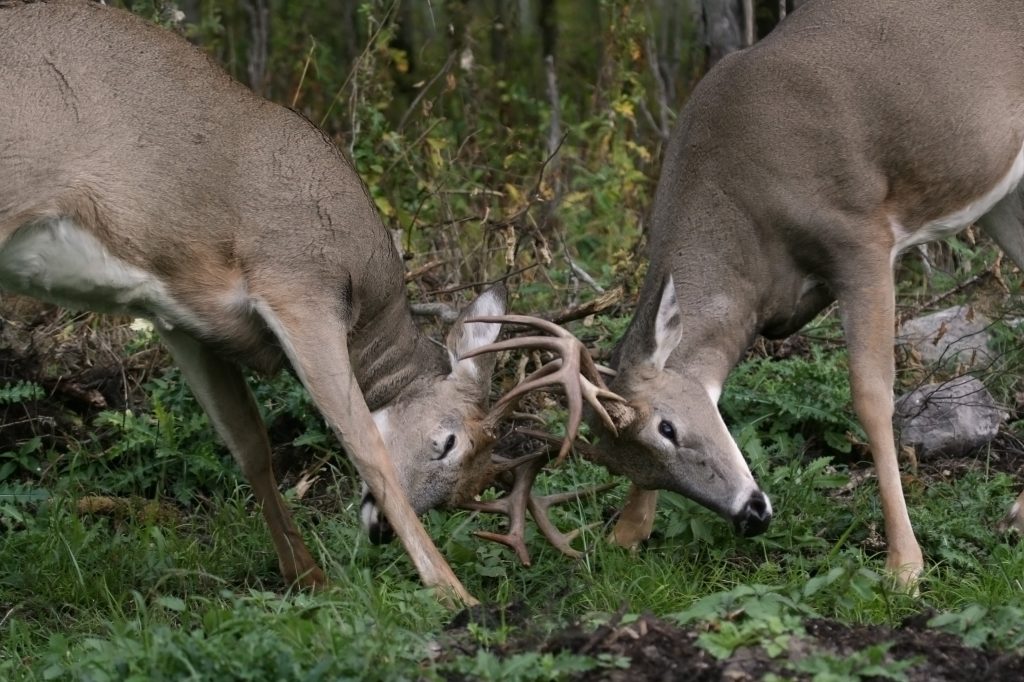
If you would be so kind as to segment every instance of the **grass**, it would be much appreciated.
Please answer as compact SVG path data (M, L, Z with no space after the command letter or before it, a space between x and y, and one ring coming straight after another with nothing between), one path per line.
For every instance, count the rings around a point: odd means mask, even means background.
M898 624L915 613L973 645L1024 652L1024 547L991 530L1021 485L997 467L988 451L958 462L951 476L931 462L907 482L909 510L928 563L918 598L892 590L883 573L882 513L870 468L857 462L858 427L851 418L844 354L836 351L837 317L809 332L811 353L795 360L753 359L737 370L723 397L723 411L777 513L770 530L756 539L736 538L727 523L683 498L663 493L652 540L635 554L609 545L602 526L582 536L585 558L571 562L530 533L533 567L522 567L506 549L477 540L471 531L498 523L463 512L432 512L426 526L471 592L496 610L497 617L467 624L423 589L400 546L372 547L359 528L351 470L293 380L258 385L256 393L278 446L331 458L330 484L313 499L292 500L297 522L333 584L321 594L290 593L281 581L267 531L246 487L173 370L148 379L144 405L103 412L54 438L39 438L17 408L46 394L35 385L13 383L0 390L4 426L27 431L0 454L0 680L81 680L554 679L627 664L620 659L530 650L504 655L503 645L523 636L538 640L571 622L589 626L648 612L700 630L700 646L720 657L746 644L780 648L814 615L850 624ZM603 285L624 285L630 299L642 279L644 264L630 255L653 189L661 144L634 114L646 103L643 22L629 21L625 3L599 3L609 35L564 43L585 51L561 61L601 68L600 84L584 73L563 75L565 144L558 169L545 170L548 108L543 94L518 95L494 64L473 77L441 79L407 129L397 132L381 112L410 103L395 101L390 23L363 52L349 91L330 51L323 52L305 85L305 114L319 122L333 96L349 113L326 120L329 134L348 147L388 226L406 229L411 271L438 257L447 268L409 286L419 294L542 263L515 282L516 310L547 310L565 305L576 283L554 243L563 240ZM803 674L838 680L902 674L899 662L886 662L882 646L839 661L823 657L805 660ZM996 251L951 240L952 255L964 261L947 283L940 268L930 290L916 277L924 300L989 267ZM987 377L1008 405L1020 389L1019 328L1004 331L1005 360ZM624 483L606 498L556 510L562 528L602 520L623 501ZM605 472L575 463L542 478L555 490L605 481ZM302 59L275 47L277 90L297 95ZM48 328L26 327L34 348L81 336L88 323L60 323ZM236 41L218 25L231 19L212 12L195 33L223 52ZM114 515L80 514L76 504L91 493L128 501ZM606 341L621 338L628 317L597 317L587 334ZM540 178L567 191L550 207L529 190ZM131 355L150 347L149 333L138 329ZM490 32L491 20L480 22L476 45ZM316 44L329 45L334 31L324 30ZM506 243L521 244L509 263ZM299 26L301 53L309 36ZM53 376L75 373L59 366Z
M556 679L580 670L624 663L565 654L517 654L512 662L499 660L487 650L522 631L554 630L570 622L599 624L624 606L629 613L647 612L710 629L700 642L712 652L727 653L752 640L768 646L798 630L803 619L813 614L850 623L896 624L927 607L941 615L940 625L982 644L1011 649L1024 647L1024 545L1008 543L989 529L1016 490L1010 477L987 468L982 454L958 477L935 475L910 486L909 504L929 565L918 599L891 590L881 572L880 509L872 478L851 486L848 468L795 451L754 461L756 473L777 504L777 520L762 538L735 538L725 522L682 498L663 493L654 540L634 554L603 542L604 528L585 534L586 558L568 561L531 534L532 569L518 565L509 552L474 539L470 530L496 522L460 512L431 513L425 521L468 588L486 604L512 606L528 616L468 629L476 644L460 656L444 626L454 618L419 583L400 546L373 547L362 536L352 498L328 505L293 503L300 523L333 583L320 594L291 594L281 582L266 530L243 485L229 481L207 500L187 508L168 502L169 512L151 513L143 506L114 517L78 514L72 499L84 483L62 484L45 500L19 503L20 522L4 517L9 528L0 538L0 677L11 680L62 679L399 679L505 675L504 679ZM598 519L623 498L622 485L610 497L557 511L562 526ZM562 487L603 479L603 472L579 463L545 477L549 486ZM726 617L739 606L762 616L738 622Z

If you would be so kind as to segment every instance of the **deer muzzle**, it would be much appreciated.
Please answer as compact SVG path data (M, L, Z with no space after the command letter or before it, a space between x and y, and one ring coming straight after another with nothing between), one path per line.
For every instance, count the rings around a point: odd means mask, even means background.
M746 537L756 536L764 532L770 524L773 515L770 500L762 491L756 489L750 496L738 513L734 514L732 520L737 533Z
M363 494L360 509L360 516L362 524L371 542L376 545L389 544L395 537L395 532L377 504L373 495L368 491Z

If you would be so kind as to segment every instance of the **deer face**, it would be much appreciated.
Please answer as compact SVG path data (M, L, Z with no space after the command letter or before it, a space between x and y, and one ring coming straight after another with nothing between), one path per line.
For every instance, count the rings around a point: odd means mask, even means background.
M600 436L595 460L613 472L626 476L642 488L672 490L694 500L732 521L737 531L745 535L757 535L767 528L772 516L771 503L756 484L738 447L729 432L717 408L720 387L701 379L701 367L686 367L686 359L672 356L683 335L672 278L668 277L662 289L656 313L645 317L639 312L620 353L618 373L610 388L627 400L636 417L614 437L598 423L593 425Z
M474 349L495 342L501 330L501 324L468 323L463 320L473 317L505 314L507 305L505 289L497 286L484 292L463 311L448 334L446 345L450 369L449 373L414 382L391 404L372 415L393 459L408 500L418 515L443 504L457 504L477 494L489 468L492 439L484 427L485 409L495 360L493 354L462 360L462 356ZM388 542L392 536L391 529L373 497L364 485L360 514L363 525L374 542Z

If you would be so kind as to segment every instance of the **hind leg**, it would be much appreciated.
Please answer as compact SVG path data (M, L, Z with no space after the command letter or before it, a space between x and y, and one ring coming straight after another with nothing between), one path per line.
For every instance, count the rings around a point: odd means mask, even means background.
M271 465L271 450L266 430L251 392L239 367L221 358L193 337L179 330L159 329L160 334L196 397L242 470L251 487L269 528L278 557L281 573L289 584L296 583L305 587L315 587L326 583L324 575L308 551L278 491Z
M983 229L1018 267L1024 270L1024 183L1001 200L986 214L977 221Z
M990 236L1019 268L1024 270L1024 183L1001 200L983 217L978 222L986 233ZM1013 527L1024 533L1024 491L1020 496L1000 523L1000 528Z

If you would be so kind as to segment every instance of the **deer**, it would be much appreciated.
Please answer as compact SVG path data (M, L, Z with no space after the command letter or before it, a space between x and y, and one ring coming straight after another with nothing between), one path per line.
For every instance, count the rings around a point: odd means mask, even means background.
M282 575L288 584L316 588L327 582L281 498L271 466L271 445L242 368L268 376L286 366L296 374L351 459L365 487L359 515L372 540L397 533L425 585L458 602L475 604L420 523L418 513L474 495L491 464L487 403L494 357L463 357L496 339L502 325L467 320L506 313L507 294L500 284L483 292L461 312L442 349L416 328L405 293L403 264L366 188L350 162L324 133L301 115L257 96L181 37L119 9L81 0L33 3L7 2L0 14L0 289L69 307L148 318L249 483L270 532Z
M770 499L759 487L717 408L725 379L758 335L779 339L796 332L832 302L837 302L847 348L854 410L865 431L876 472L887 544L886 569L898 585L914 590L925 564L904 500L893 430L895 292L894 267L900 254L911 247L954 234L976 223L1019 268L1024 262L1024 3L995 0L937 3L918 0L870 5L854 0L812 0L795 10L761 42L723 59L699 82L680 114L668 143L648 222L649 265L633 317L611 358L618 375L607 386L627 401L628 416L613 433L596 419L594 459L633 483L611 540L632 548L651 534L659 489L680 493L724 516L745 536L764 532L774 516ZM1004 522L1020 525L1024 495Z

